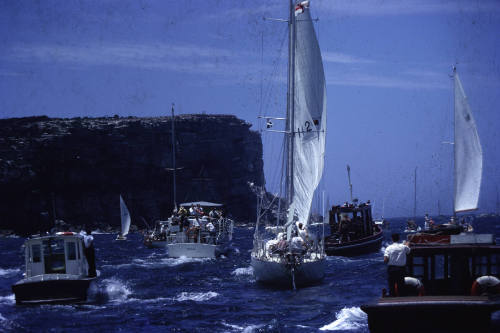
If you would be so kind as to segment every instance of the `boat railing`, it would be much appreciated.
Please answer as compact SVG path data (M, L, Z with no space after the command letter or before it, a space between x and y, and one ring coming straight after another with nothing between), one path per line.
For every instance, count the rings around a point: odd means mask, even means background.
M261 239L257 237L254 237L253 246L253 251L254 255L258 258L264 258L281 261L281 260L285 260L285 254L293 253L294 254L298 254L305 259L318 259L324 256L324 247L322 242L318 241L310 241L306 242L301 250L297 251L291 250L288 242L282 244L276 243L269 243L270 239Z

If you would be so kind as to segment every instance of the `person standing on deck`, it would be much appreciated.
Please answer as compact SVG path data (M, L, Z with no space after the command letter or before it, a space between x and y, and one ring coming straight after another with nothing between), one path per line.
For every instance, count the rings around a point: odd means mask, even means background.
M398 233L396 233L391 235L392 241L394 243L387 247L384 253L384 263L388 264L387 272L388 276L389 293L392 297L396 296L396 292L395 285L397 285L399 290L403 287L404 283L404 279L406 274L406 256L410 253L410 249L406 240L404 243L398 243L400 238Z
M87 226L84 234L83 232L79 233L83 236L84 246L84 254L87 260L89 266L88 269L88 276L91 277L96 277L95 253L94 244L94 239L92 235L91 234L91 228Z

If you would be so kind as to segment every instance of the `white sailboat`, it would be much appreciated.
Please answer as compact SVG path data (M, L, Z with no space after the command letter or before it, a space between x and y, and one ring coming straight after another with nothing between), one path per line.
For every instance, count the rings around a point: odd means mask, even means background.
M326 88L321 55L309 9L309 1L296 2L291 0L288 24L289 35L288 93L286 125L286 201L288 209L285 220L279 223L281 212L278 210L278 225L273 227L259 227L261 213L258 214L254 237L254 244L251 256L251 264L257 281L269 284L296 286L303 286L313 284L322 280L324 276L325 256L323 238L313 234L309 224L310 211L314 193L320 181L323 172L326 131Z
M120 202L121 222L121 231L119 235L117 236L117 240L126 240L126 235L128 234L131 222L131 219L130 214L126 205L121 195L120 196Z
M457 234L462 231L473 232L473 227L464 221L462 225L457 221L457 213L462 213L476 210L478 206L482 175L482 150L476 125L461 82L455 67L453 74L454 82L454 142L452 143L454 148L454 170L453 174L454 180L453 215L450 222L437 225L432 225L430 229L423 232L426 234ZM489 240L491 235L487 235L485 239Z
M478 208L482 174L482 150L475 122L466 96L457 72L454 67L454 171L454 214L461 212L465 212L475 210Z

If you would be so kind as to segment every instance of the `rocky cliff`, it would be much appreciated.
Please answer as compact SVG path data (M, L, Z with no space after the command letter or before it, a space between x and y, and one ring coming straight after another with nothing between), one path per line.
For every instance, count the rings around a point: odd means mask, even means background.
M77 225L91 224L95 226L109 225L116 226L120 225L119 210L119 194L123 197L129 209L134 223L140 227L144 226L143 220L150 222L170 215L173 207L172 144L171 117L145 118L89 118L53 119L46 117L0 119L0 229L12 229L19 233L29 233L50 228L55 218ZM258 132L250 130L251 125L231 115L181 115L175 117L175 129L177 177L177 202L202 200L224 203L228 211L238 221L251 221L255 219L255 196L249 187L249 181L259 185L264 182L261 139Z

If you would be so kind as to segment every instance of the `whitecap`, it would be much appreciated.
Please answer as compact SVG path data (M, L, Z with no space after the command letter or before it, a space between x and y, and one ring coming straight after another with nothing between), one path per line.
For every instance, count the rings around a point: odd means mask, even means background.
M7 276L16 274L20 272L21 270L19 268L11 269L4 269L0 268L0 276Z
M333 322L320 328L320 330L357 330L363 328L367 328L367 315L358 307L353 307L349 308L344 308L335 314L337 319Z
M6 296L0 296L0 304L14 304L15 302L15 295L13 294Z
M5 321L6 321L8 320L4 317L3 316L0 312L0 322Z
M245 333L252 333L257 331L255 330L258 330L264 327L265 325L263 324L259 324L261 325L250 325L244 328L242 332Z
M187 292L182 292L172 299L179 302L191 300L191 301L202 302L216 297L220 295L219 294L215 292L210 291L205 293Z
M238 276L245 275L253 275L253 267L249 266L250 267L241 267L234 270L231 274L232 275Z
M120 280L115 278L110 278L99 281L99 283L92 283L88 291L88 296L90 300L99 301L125 302L132 293L131 289L127 285L127 284Z

